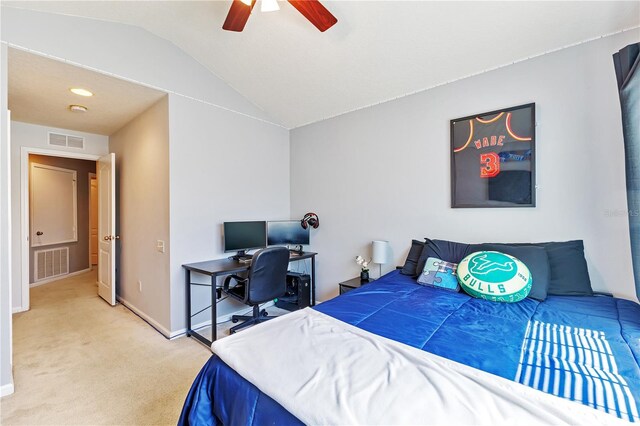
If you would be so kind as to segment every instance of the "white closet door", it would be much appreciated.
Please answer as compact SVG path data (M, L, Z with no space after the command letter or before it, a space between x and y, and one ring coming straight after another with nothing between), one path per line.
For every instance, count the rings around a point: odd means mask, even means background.
M77 192L76 171L39 164L31 163L31 188L30 192L31 220L30 238L31 246L43 246L77 241Z

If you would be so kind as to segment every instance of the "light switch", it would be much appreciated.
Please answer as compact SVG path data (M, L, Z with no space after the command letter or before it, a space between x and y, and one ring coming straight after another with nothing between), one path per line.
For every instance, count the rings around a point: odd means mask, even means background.
M162 240L157 240L157 250L162 253L166 252L165 251L165 242Z

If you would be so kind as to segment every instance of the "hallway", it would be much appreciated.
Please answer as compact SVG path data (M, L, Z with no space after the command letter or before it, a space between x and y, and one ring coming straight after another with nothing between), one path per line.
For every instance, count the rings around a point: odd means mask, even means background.
M183 401L194 378L211 354L208 350L193 340L183 337L169 341L121 304L111 307L98 297L95 272L90 272L31 289L31 311L14 315L13 324L14 373L15 393L0 400L1 420L2 425L25 424L176 424Z

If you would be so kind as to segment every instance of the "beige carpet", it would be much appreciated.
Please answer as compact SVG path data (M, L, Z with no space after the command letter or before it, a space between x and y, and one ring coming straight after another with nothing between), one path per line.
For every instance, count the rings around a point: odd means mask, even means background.
M184 337L169 341L134 314L122 306L111 307L98 297L94 273L88 273L31 289L31 311L14 315L13 324L15 394L0 399L1 421L3 425L24 424L145 425L176 424L184 399L193 380L211 354L206 348L192 339Z

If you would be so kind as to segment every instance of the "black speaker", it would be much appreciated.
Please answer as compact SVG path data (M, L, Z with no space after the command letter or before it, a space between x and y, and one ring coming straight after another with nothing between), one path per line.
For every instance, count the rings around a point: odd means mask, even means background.
M287 272L287 292L285 296L278 298L275 304L279 308L291 311L302 309L309 306L311 302L310 298L311 292L311 280L309 275L295 272Z

